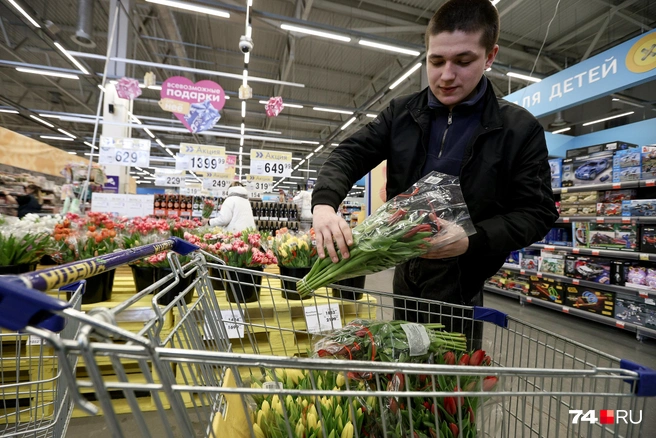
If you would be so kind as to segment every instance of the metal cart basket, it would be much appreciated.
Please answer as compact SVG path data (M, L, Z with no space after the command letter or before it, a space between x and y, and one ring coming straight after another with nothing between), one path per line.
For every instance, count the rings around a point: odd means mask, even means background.
M645 398L656 395L656 372L611 356L520 321L492 309L461 306L413 299L414 315L425 320L442 320L471 337L475 324L483 324L483 347L492 359L492 366L455 366L415 363L391 363L341 360L307 357L319 332L341 327L356 319L391 320L397 298L391 294L333 285L300 302L281 298L294 293L296 279L267 272L230 267L178 238L167 241L10 279L0 279L0 327L40 337L55 352L76 405L90 414L102 412L113 437L122 437L136 432L144 436L192 437L261 437L256 401L274 394L281 400L299 398L317 406L323 400L348 400L348 417L353 420L362 414L356 408L363 398L383 415L376 436L419 436L409 428L394 428L394 415L386 408L393 399L407 406L412 425L412 407L418 398L431 400L436 404L455 393L440 389L441 378L455 378L460 388L465 380L477 382L458 392L458 397L477 400L475 430L469 429L466 436L508 437L646 437L637 416L645 417ZM96 269L110 269L165 249L191 255L192 261L182 266L173 252L167 256L174 272L118 306L87 315L52 297L36 292L78 280ZM136 333L123 329L118 322L133 303L152 293L153 317ZM365 385L348 378L340 387L324 388L317 376L353 375L367 376ZM80 324L76 337L67 339L43 325L54 321ZM381 383L392 374L407 382L421 378L429 383L421 392L408 386L391 388ZM462 430L469 420L459 411L453 421L459 431L446 433L437 427L433 436L465 436ZM118 392L130 405L129 420L117 414L111 400ZM170 304L160 306L157 300L186 279L191 279ZM299 373L310 380L306 387L290 389L284 382ZM69 356L82 358L88 376L78 377ZM332 437L320 408L318 436ZM603 411L616 413L617 422L591 421ZM255 290L258 296L255 302L232 302L226 298L243 297ZM295 424L287 424L277 436L298 437ZM485 379L493 376L498 382L493 392L485 392ZM107 379L98 366L109 362L115 377ZM94 388L96 402L81 397L82 388ZM354 428L344 436L375 436ZM280 403L282 415L287 419L293 413L285 403ZM144 395L150 401L146 408L141 401Z

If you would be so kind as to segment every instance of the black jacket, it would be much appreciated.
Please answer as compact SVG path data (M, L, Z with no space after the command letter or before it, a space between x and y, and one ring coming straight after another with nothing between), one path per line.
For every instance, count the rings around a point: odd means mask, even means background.
M21 195L16 197L18 205L17 217L21 218L31 213L37 213L41 212L42 208L37 199L32 195Z
M543 238L558 217L553 198L547 149L543 129L536 119L523 108L496 97L489 83L481 120L465 150L460 173L461 187L477 232L470 237L468 251L457 259L461 271L460 282L463 290L478 291L485 280L499 269L510 251L525 247ZM431 110L428 106L427 89L413 95L393 99L387 109L335 149L321 169L313 193L313 205L326 204L337 208L355 182L384 160L387 160L387 196L389 200L404 191L420 178L430 137Z

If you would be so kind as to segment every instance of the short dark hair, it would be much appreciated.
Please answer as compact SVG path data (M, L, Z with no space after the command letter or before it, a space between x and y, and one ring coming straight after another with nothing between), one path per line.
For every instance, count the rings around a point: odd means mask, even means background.
M499 15L497 10L490 0L449 0L438 9L431 19L426 30L425 37L426 48L428 49L429 38L443 32L450 32L461 31L467 33L474 33L483 31L480 43L485 48L487 53L491 52L498 40L499 35L500 23Z

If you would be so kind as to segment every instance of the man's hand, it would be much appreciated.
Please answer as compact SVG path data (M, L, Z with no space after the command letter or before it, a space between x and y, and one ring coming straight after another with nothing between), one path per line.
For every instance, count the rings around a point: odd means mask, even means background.
M463 254L467 251L469 244L469 239L466 235L465 237L447 245L434 249L429 250L429 252L420 257L430 259L441 259L455 257Z
M340 262L339 261L333 242L337 243L338 248L342 255L342 258L349 258L348 246L352 245L353 241L351 229L344 219L337 216L334 208L328 205L315 205L313 212L313 225L315 232L315 236L318 256L322 259L325 258L324 245L326 248L329 256L334 263Z

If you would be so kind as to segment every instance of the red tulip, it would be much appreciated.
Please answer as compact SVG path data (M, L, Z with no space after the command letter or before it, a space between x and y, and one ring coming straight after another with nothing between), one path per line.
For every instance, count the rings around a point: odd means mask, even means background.
M396 414L398 410L398 403L397 403L395 398L391 398L390 401L390 411L394 414Z
M484 378L483 383L483 391L490 391L495 388L498 382L498 377L494 376L489 376Z
M480 366L485 356L485 351L479 349L474 352L471 356L469 361L469 365L474 366Z
M451 415L455 415L457 411L456 403L455 398L451 397L445 397L444 400L444 407L447 412Z
M472 425L475 421L475 417L474 412L471 407L468 407L467 410L467 412L469 416L469 420Z
M483 360L482 363L483 365L487 366L491 365L491 357L487 355L486 355Z
M430 402L426 401L423 404L426 409L429 410L430 410L430 406L431 408Z
M431 438L438 438L437 434L435 430L436 429L430 428L429 431Z
M454 365L456 361L456 358L454 353L450 351L449 351L444 354L444 360L445 364L452 365Z
M456 424L452 423L449 423L449 428L452 433L454 437L457 437L459 432L459 430Z
M463 397L456 397L456 399L458 407L461 407L464 403ZM454 389L454 392L459 392L461 391L457 385Z
M469 365L470 357L469 355L465 353L461 356L459 361L458 361L457 365Z

